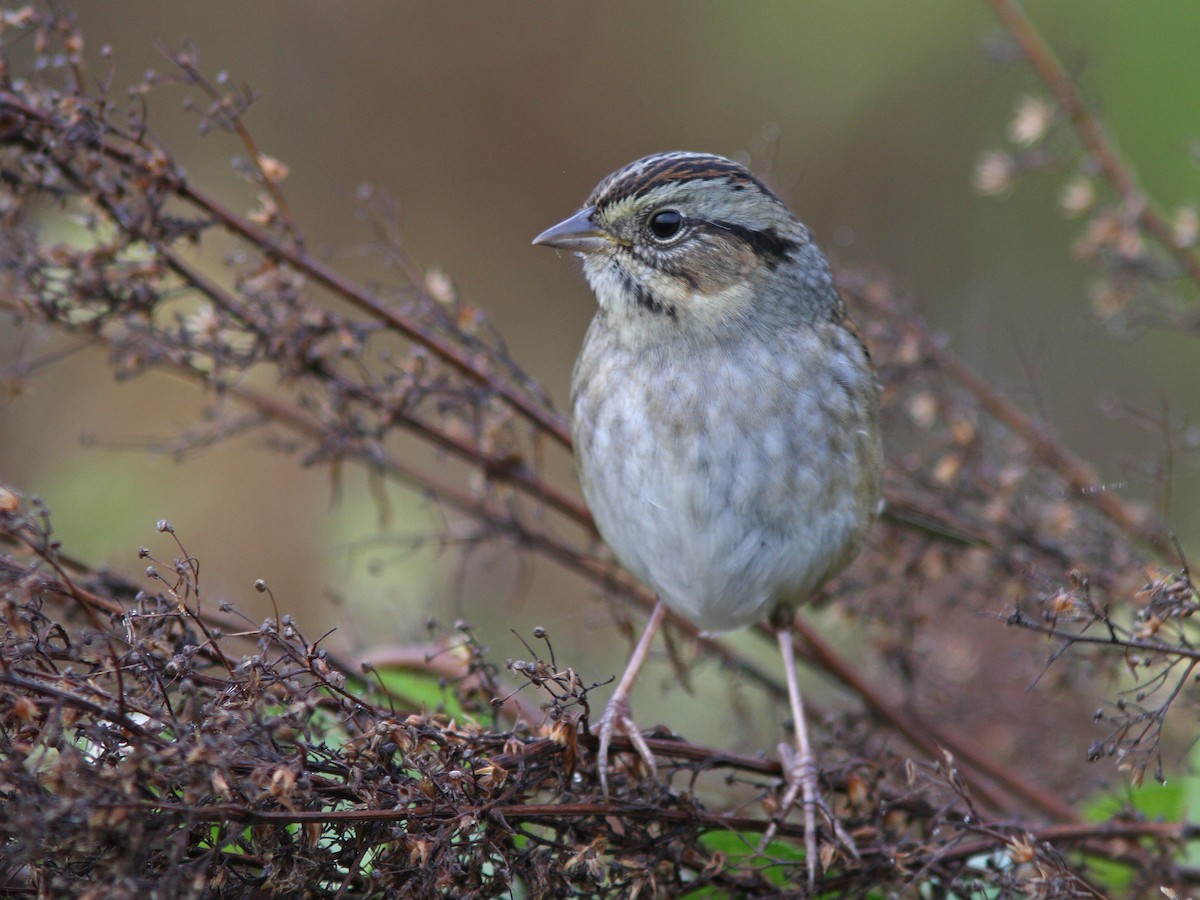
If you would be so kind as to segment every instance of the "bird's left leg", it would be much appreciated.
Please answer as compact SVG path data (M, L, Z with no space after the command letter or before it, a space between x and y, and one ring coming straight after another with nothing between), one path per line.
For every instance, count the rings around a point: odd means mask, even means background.
M818 786L818 773L815 758L809 741L802 699L797 676L792 629L789 624L777 626L776 632L785 670L796 742L795 752L786 743L780 745L781 764L788 783L788 788L776 813L775 819L765 833L761 846L765 848L773 836L778 822L784 819L798 796L802 797L805 828L806 859L810 891L814 888L818 858L817 851L816 810L820 808L829 822L837 840L858 860L859 855L853 840L820 798Z

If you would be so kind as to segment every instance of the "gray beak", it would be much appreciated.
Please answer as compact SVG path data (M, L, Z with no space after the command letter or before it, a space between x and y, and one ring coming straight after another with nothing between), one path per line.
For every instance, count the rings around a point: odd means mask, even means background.
M586 207L567 219L539 234L531 243L538 245L543 245L565 250L587 253L599 251L611 246L615 243L614 238L593 222L595 207Z

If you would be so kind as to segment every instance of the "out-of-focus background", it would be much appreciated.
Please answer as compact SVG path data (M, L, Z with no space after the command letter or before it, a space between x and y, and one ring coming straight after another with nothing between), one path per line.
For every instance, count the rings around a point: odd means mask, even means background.
M1068 445L1096 464L1106 490L1162 505L1186 548L1200 547L1200 480L1195 453L1200 406L1194 341L1150 330L1113 338L1090 314L1090 272L1070 256L1080 225L1059 210L1067 175L1042 174L1001 199L980 196L971 185L980 154L1003 143L1018 98L1041 87L1013 55L986 4L961 0L911 2L586 4L212 1L192 4L123 0L121 4L77 3L96 77L105 72L101 49L111 46L114 91L170 64L159 50L194 43L202 69L247 84L259 97L246 119L262 150L291 167L283 187L311 248L363 282L392 285L354 208L364 182L398 197L407 248L420 265L448 272L463 295L487 311L519 360L565 408L571 366L593 307L575 260L529 245L533 236L575 209L602 175L640 155L669 148L745 155L792 204L838 262L884 269L906 286L964 359L1028 409L1039 411ZM191 387L155 375L117 385L100 355L83 352L39 373L0 406L0 480L46 499L66 548L76 555L136 574L139 544L168 559L175 551L153 532L156 519L169 518L200 565L207 597L262 611L252 580L263 577L311 636L336 627L335 646L350 650L420 638L426 615L475 622L498 659L525 654L508 629L546 625L566 658L597 680L619 670L628 649L607 612L572 583L527 573L501 551L477 553L467 572L454 554L408 553L376 537L436 532L437 516L401 491L391 495L391 519L381 522L377 495L361 472L306 469L247 438L177 458L144 450L145 440L178 437L202 406ZM1064 1L1029 5L1031 13L1105 120L1150 193L1170 212L1200 196L1199 18L1190 4L1135 5ZM183 110L184 89L150 95L150 127L174 152L192 180L236 208L249 206L253 190L230 167L243 149L225 133L199 137L197 115ZM29 336L0 335L0 367L29 350ZM1166 421L1175 437L1168 486L1156 475L1167 463L1157 426ZM690 719L647 706L645 718L684 727ZM718 737L730 724L719 717L708 728Z

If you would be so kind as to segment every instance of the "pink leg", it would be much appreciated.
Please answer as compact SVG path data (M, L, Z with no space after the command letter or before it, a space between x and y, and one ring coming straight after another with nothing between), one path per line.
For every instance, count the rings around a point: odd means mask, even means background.
M818 791L818 774L815 759L811 749L796 668L793 638L790 626L782 626L776 632L783 659L796 741L795 753L785 743L780 746L781 763L789 785L777 812L777 821L781 821L795 803L798 795L802 796L804 811L806 856L810 891L815 889L817 858L816 812L819 807L823 809L839 841L858 859L858 853L853 841L821 801ZM775 827L773 822L764 835L763 848L774 835Z
M659 600L655 606L622 676L607 705L599 724L598 766L603 796L608 799L608 752L614 730L618 727L626 733L642 758L647 764L653 777L658 776L653 756L631 716L629 697L636 678L647 656L654 637L666 615L666 606Z

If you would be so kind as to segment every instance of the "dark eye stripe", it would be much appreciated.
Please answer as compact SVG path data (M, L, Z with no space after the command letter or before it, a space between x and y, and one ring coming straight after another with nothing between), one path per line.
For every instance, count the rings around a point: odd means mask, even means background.
M748 245L757 257L772 269L787 261L798 248L798 243L792 239L784 236L773 228L755 230L739 224L716 220L705 222L691 220L693 225L710 233L728 235ZM667 272L684 281L694 288L697 283L686 265L672 264L670 255L640 247L635 243L625 251L645 265Z
M795 241L782 235L773 228L755 230L738 224L720 221L711 221L709 225L730 234L749 245L757 257L763 260L769 267L773 268L788 259L798 246Z

